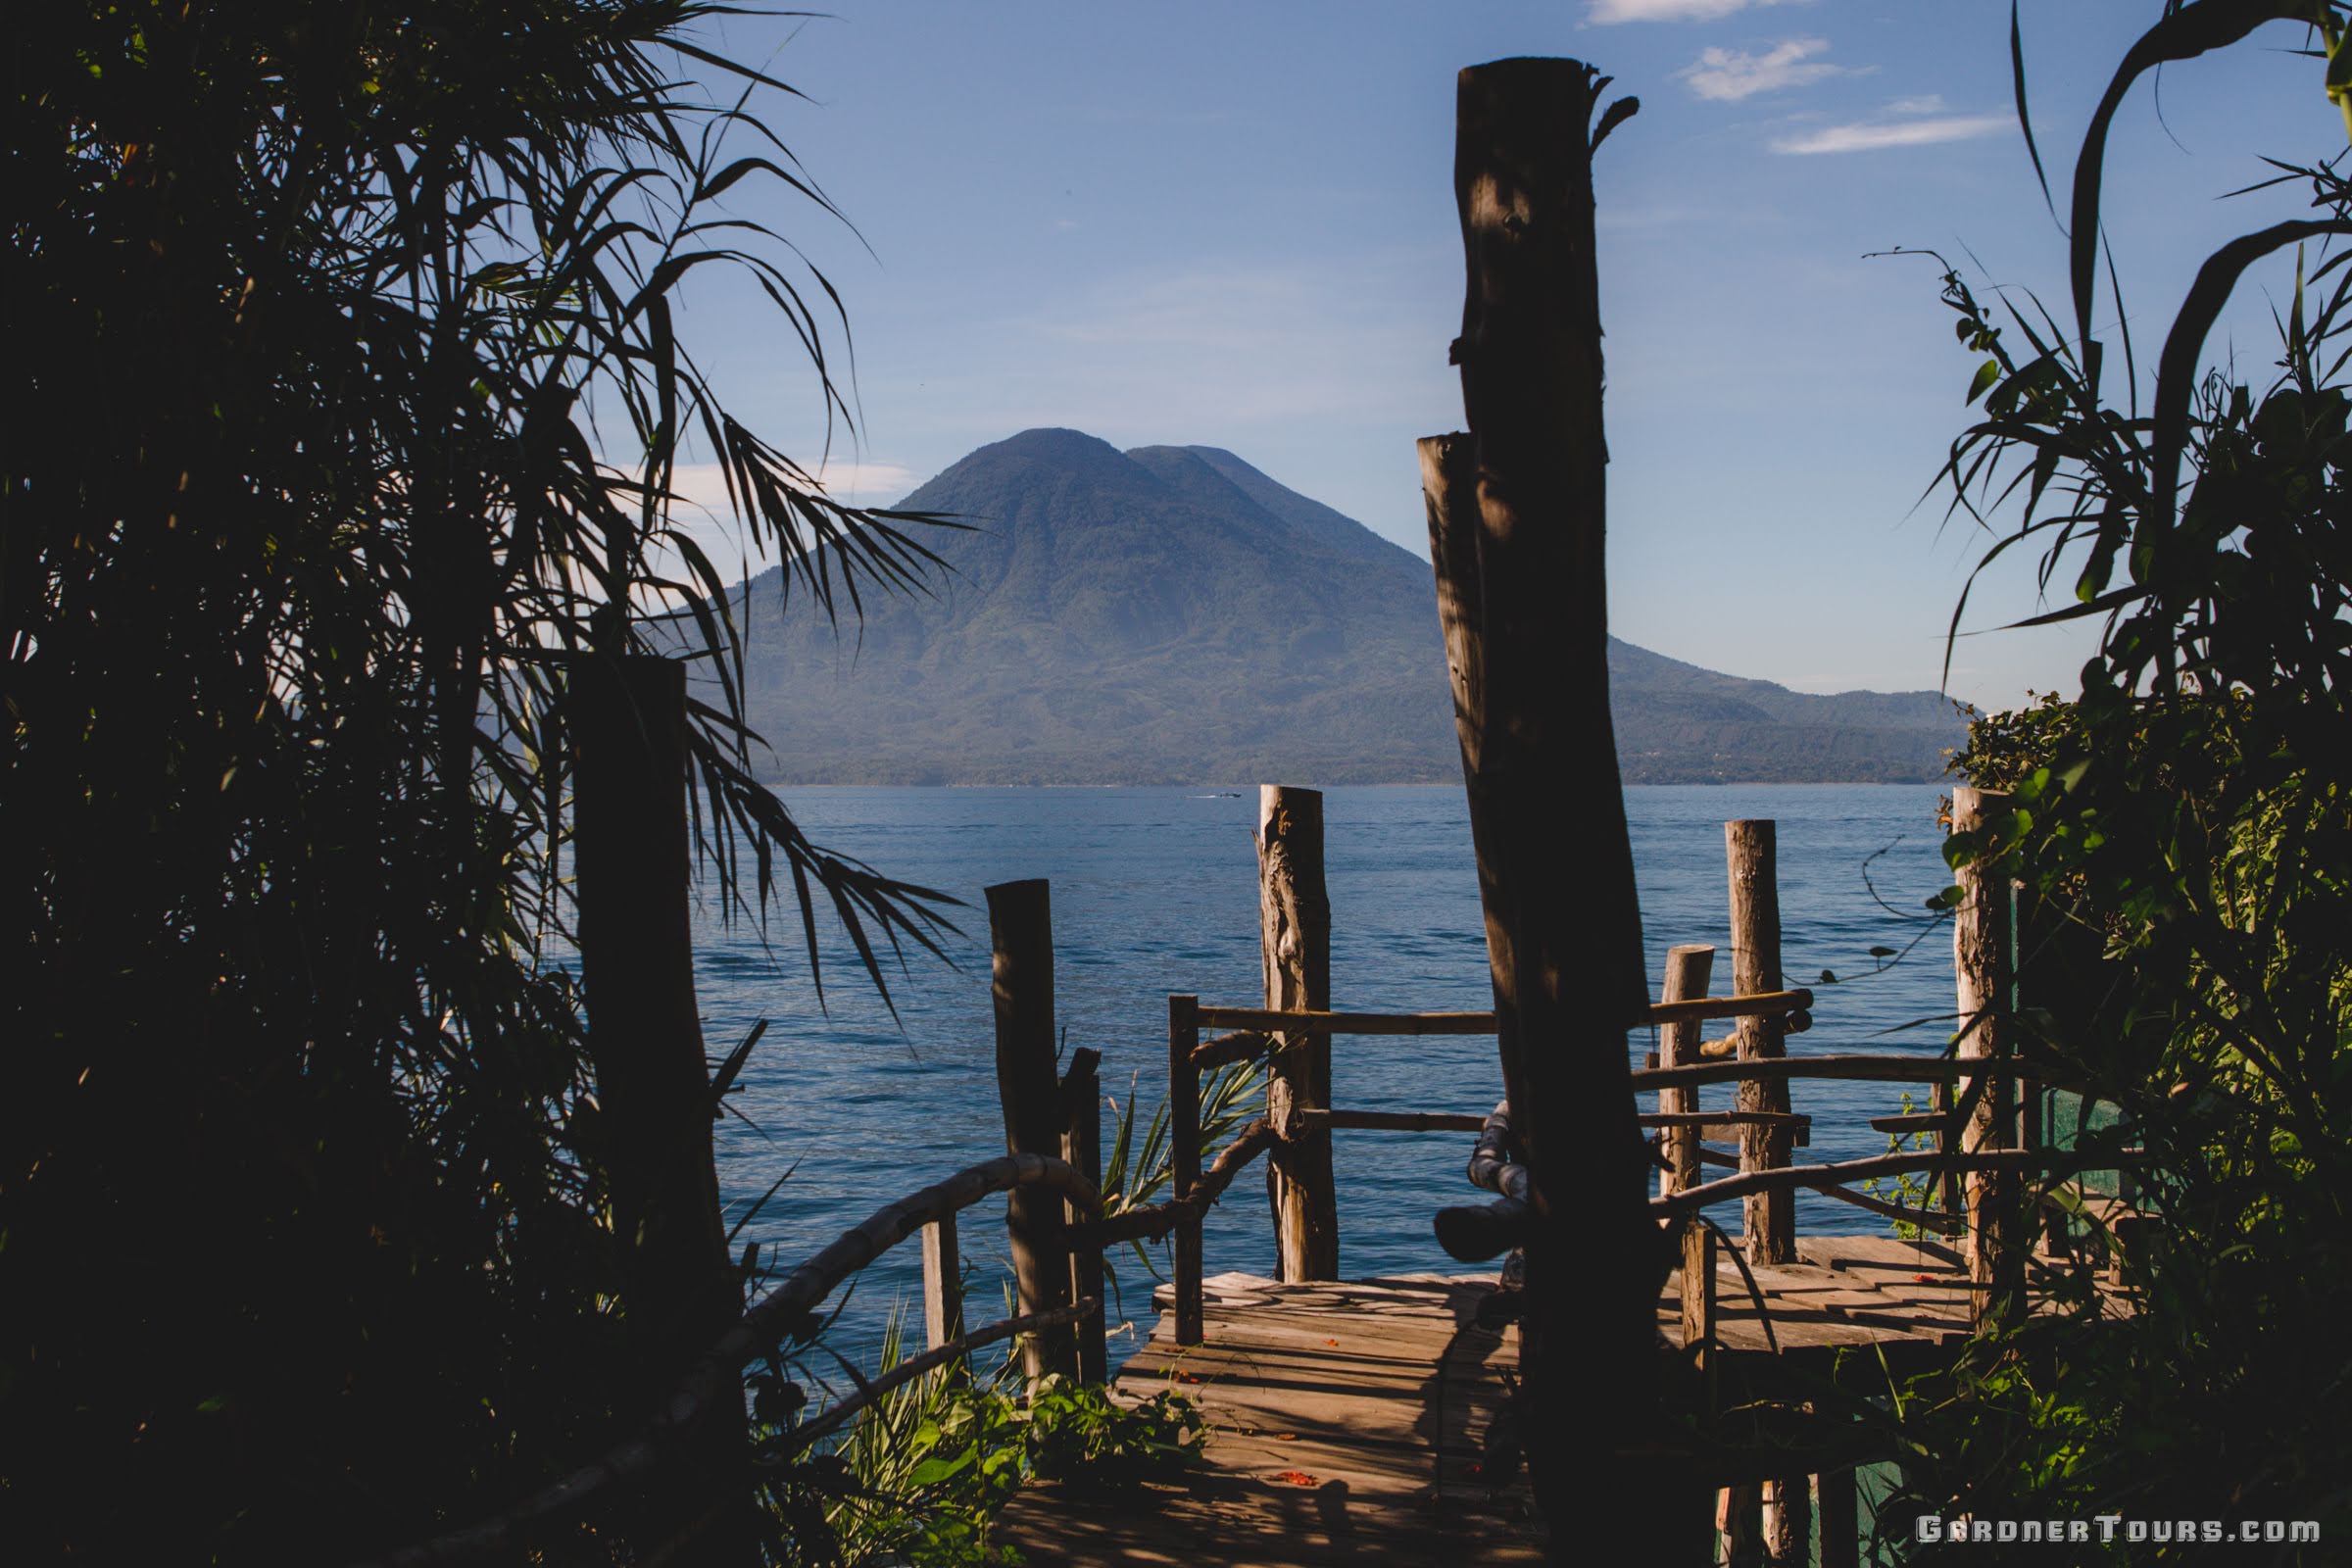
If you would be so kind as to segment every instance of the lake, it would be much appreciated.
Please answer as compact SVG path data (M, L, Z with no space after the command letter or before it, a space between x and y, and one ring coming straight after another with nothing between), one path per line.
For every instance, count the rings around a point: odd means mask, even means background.
M790 1167L795 1173L740 1235L788 1269L882 1203L1004 1148L993 1060L985 886L1034 876L1052 880L1059 1023L1069 1045L1100 1049L1106 1091L1141 1096L1144 1120L1162 1095L1167 994L1251 1006L1261 1000L1252 784L1227 793L1195 788L1036 789L811 788L785 791L788 806L818 844L963 900L948 965L918 951L888 972L897 1017L878 1000L838 929L823 932L824 1006L811 984L796 908L775 910L764 944L755 923L723 923L707 904L698 922L698 987L710 1053L723 1055L760 1017L770 1019L718 1133L719 1175L732 1221ZM1948 925L1926 918L1923 903L1945 886L1935 786L1639 786L1626 791L1653 995L1666 949L1681 942L1718 945L1714 990L1729 991L1728 899L1722 822L1737 816L1777 820L1786 976L1817 991L1812 1031L1789 1039L1790 1052L1941 1050L1954 1004ZM1334 1007L1366 1010L1485 1010L1492 1003L1463 792L1435 786L1332 789L1325 794ZM1335 1151L1343 1273L1351 1278L1451 1267L1430 1231L1436 1208L1478 1199L1463 1178L1471 1135L1340 1132ZM1334 1102L1344 1107L1486 1111L1500 1095L1494 1042L1344 1037L1334 1042ZM1816 1118L1807 1162L1884 1152L1866 1118L1898 1109L1899 1085L1798 1081L1793 1103ZM1271 1272L1274 1248L1256 1165L1239 1179L1203 1228L1207 1271ZM919 1302L919 1250L909 1241L864 1272L831 1344L853 1357L868 1351L894 1301ZM966 1211L962 1247L992 1283L1004 1269L1001 1199ZM1830 1199L1799 1196L1800 1231L1881 1231L1886 1221ZM1133 1259L1123 1271L1128 1313L1149 1311ZM998 1316L986 1283L972 1320ZM1729 1085L1703 1092L1704 1106L1729 1105ZM1871 948L1906 949L1908 956L1881 965ZM1655 1046L1646 1031L1628 1038L1636 1057ZM1715 1212L1736 1231L1736 1204Z

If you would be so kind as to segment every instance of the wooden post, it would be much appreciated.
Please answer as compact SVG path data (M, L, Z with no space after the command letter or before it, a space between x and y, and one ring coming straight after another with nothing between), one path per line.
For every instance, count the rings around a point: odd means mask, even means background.
M1066 1120L1062 1155L1099 1194L1102 1184L1100 1053L1087 1047L1075 1050L1061 1085ZM1088 1245L1071 1250L1069 1259L1072 1299L1093 1299L1098 1305L1076 1326L1078 1378L1085 1383L1104 1382L1107 1367L1105 1275L1100 1247ZM1074 1225L1093 1217L1065 1200L1065 1220Z
M1702 944L1672 947L1667 955L1661 1000L1673 1003L1707 996L1715 948ZM1670 1196L1700 1182L1700 1133L1697 1127L1666 1128L1662 1140L1667 1168L1660 1173L1661 1196ZM1698 1062L1703 1021L1691 1019L1666 1023L1660 1030L1660 1065L1672 1067ZM1671 1113L1694 1113L1700 1108L1697 1089L1684 1087L1661 1090L1659 1110Z
M1717 1321L1716 1238L1699 1213L1685 1215L1681 1253L1681 1332L1695 1374L1701 1421L1711 1419L1716 1403L1720 1358L1713 1341Z
M1860 1568L1859 1541L1860 1529L1855 1470L1849 1466L1824 1472L1816 1478L1817 1518L1820 1547L1819 1568Z
M921 1229L926 1339L926 1348L935 1349L949 1343L962 1333L962 1309L959 1251L956 1214L950 1211Z
M1736 819L1725 824L1733 958L1733 993L1752 996L1784 988L1777 882L1777 830L1771 819ZM1810 1496L1806 1477L1796 1474L1760 1484L1760 1540L1767 1556L1775 1562L1802 1560L1809 1535ZM1750 1263L1776 1264L1795 1261L1793 1193L1785 1189L1747 1197L1742 1202L1743 1235ZM1777 1058L1786 1054L1782 1018L1750 1014L1737 1019L1734 1035L1738 1056L1744 1060ZM1790 1163L1793 1136L1784 1127L1744 1128L1740 1144L1742 1170L1777 1168ZM1740 1082L1735 1105L1741 1110L1788 1112L1791 1105L1787 1080Z
M1810 1478L1802 1473L1759 1484L1759 1512L1760 1534L1768 1561L1786 1568L1804 1568L1811 1560L1812 1522Z
M1049 884L1041 879L995 885L985 890L991 927L997 1072L1009 1152L1060 1156L1066 1123L1055 1069L1054 960ZM1069 1303L1070 1288L1061 1199L1040 1188L1018 1187L1009 1196L1007 1209L1008 1248L1014 1271L1019 1314L1047 1311ZM1075 1338L1068 1327L1034 1333L1022 1341L1024 1374L1032 1384L1049 1373L1071 1374L1075 1369Z
M1763 1561L1759 1516L1760 1488L1755 1483L1740 1483L1722 1489L1718 1494L1717 1525L1721 1540L1720 1562L1728 1568L1756 1568Z
M1782 990L1781 919L1778 902L1776 825L1770 819L1740 819L1725 823L1730 892L1734 994L1751 995ZM1750 1262L1776 1264L1794 1261L1793 1192L1784 1189L1743 1199L1743 1236ZM1738 1018L1734 1033L1740 1059L1779 1058L1786 1054L1781 1018L1759 1015ZM1793 1143L1787 1129L1750 1128L1741 1136L1741 1170L1777 1168L1788 1164ZM1787 1082L1740 1082L1735 1102L1738 1109L1788 1112L1791 1106Z
M1477 606L1475 707L1458 724L1486 916L1502 1076L1533 1189L1521 1351L1531 1478L1556 1533L1597 1559L1623 1557L1671 1507L1676 1482L1622 1451L1649 1436L1657 1405L1654 1308L1674 1249L1647 1212L1647 1150L1636 1124L1624 1033L1646 1013L1647 984L1607 689L1601 342L1591 168L1599 75L1575 60L1512 59L1467 69L1458 76L1455 188L1468 270L1462 334L1454 347L1475 452L1476 587L1452 579L1461 552L1439 551L1440 605ZM1618 1445L1583 1443L1591 1409L1607 1409Z
M926 1349L937 1349L959 1336L963 1332L960 1264L956 1214L951 1211L921 1228Z
M713 1104L694 987L686 782L685 667L655 656L575 664L571 725L576 751L574 808L580 963L602 1124L598 1146L620 1250L620 1298L631 1348L625 1397L649 1398L732 1324L743 1310L743 1281L728 1252L712 1151ZM696 1439L706 1475L722 1495L748 1450L739 1404ZM702 1530L711 1494L649 1496L648 1541ZM716 1541L701 1538L723 1558L749 1554L748 1515L719 1522Z
M1702 1413L1712 1411L1718 1360L1711 1344L1716 1314L1715 1241L1713 1233L1695 1212L1686 1217L1682 1237L1680 1276L1681 1329L1685 1348L1697 1347L1690 1363L1697 1378ZM1707 996L1715 949L1704 945L1681 945L1668 952L1662 989L1662 1001L1688 1000ZM1659 1180L1665 1197L1700 1183L1700 1128L1670 1127L1661 1137L1668 1163ZM1698 1060L1703 1022L1692 1019L1670 1022L1660 1029L1660 1063L1667 1066L1687 1065ZM1695 1087L1661 1090L1659 1109L1669 1112L1694 1112L1701 1107Z
M1266 1007L1281 1010L1329 1010L1331 911L1324 877L1322 795L1310 789L1261 785L1255 840L1259 869L1262 967ZM1268 1116L1278 1141L1269 1152L1267 1178L1277 1243L1277 1278L1287 1282L1338 1278L1338 1234L1330 1129L1305 1124L1301 1111L1329 1108L1331 1101L1331 1040L1328 1034L1279 1035L1268 1072Z
M1939 1080L1930 1087L1930 1109L1943 1118L1934 1134L1935 1150L1939 1153L1957 1152L1961 1142L1948 1128L1948 1119L1954 1105L1953 1083ZM1947 1214L1962 1215L1966 1210L1957 1170L1945 1169L1933 1177L1935 1203Z
M1169 1120L1173 1199L1190 1199L1200 1177L1200 1068L1192 1058L1200 1040L1197 995L1169 996ZM1198 1346L1203 1339L1201 1217L1190 1214L1179 1220L1172 1237L1174 1341L1180 1347Z
M1955 874L1964 898L1954 916L1954 949L1960 1057L1992 1061L2014 1056L2014 906L2007 867L1963 866ZM1973 1304L1978 1322L2013 1305L2022 1292L2027 1238L2019 1201L2024 1184L2013 1172L1969 1171L1964 1178ZM1954 1088L1960 1103L1972 1105L1959 1133L1964 1153L2014 1148L2017 1129L2015 1079L1995 1070L1980 1081L1962 1080ZM1953 832L1981 832L2011 808L2008 794L1961 786L1953 790Z

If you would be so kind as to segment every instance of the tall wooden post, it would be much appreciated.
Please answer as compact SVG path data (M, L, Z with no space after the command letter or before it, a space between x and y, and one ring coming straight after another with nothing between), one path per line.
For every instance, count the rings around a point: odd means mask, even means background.
M685 668L677 662L651 656L575 665L571 726L576 752L574 817L580 961L602 1126L598 1146L620 1248L621 1298L632 1348L631 1396L650 1397L702 1352L743 1311L742 1280L728 1253L712 1150L713 1104L694 987L686 782ZM695 1533L709 1549L709 1492L695 1496L651 1495L644 1523L649 1544ZM740 1407L718 1414L703 1437L705 1473L719 1491L748 1454ZM739 1538L730 1557L749 1551L742 1521L722 1516L717 1535Z
M1261 785L1255 839L1259 869L1262 963L1265 1006L1282 1010L1329 1010L1331 913L1324 877L1322 795L1313 789ZM1268 1115L1278 1140L1269 1153L1267 1176L1277 1246L1277 1278L1289 1282L1338 1278L1338 1235L1330 1129L1308 1126L1300 1112L1328 1108L1331 1102L1331 1040L1327 1034L1279 1035L1268 1074Z
M1783 990L1781 922L1778 899L1776 823L1769 819L1738 819L1725 823L1735 995L1753 995ZM1810 1494L1804 1475L1761 1483L1760 1536L1765 1552L1775 1563L1802 1559L1810 1530ZM1783 1189L1743 1199L1743 1237L1750 1261L1761 1265L1794 1261L1793 1193ZM1793 1136L1783 1126L1741 1129L1740 1157L1742 1170L1777 1168L1790 1163ZM1785 1054L1784 1027L1779 1016L1744 1016L1736 1021L1736 1052L1742 1060L1779 1058ZM1787 1080L1740 1081L1736 1101L1738 1109L1786 1112L1791 1107Z
M1740 819L1725 823L1733 952L1733 991L1739 995L1755 995L1783 990L1781 920L1778 901L1776 824L1770 819ZM1779 1264L1794 1261L1793 1194L1785 1188L1743 1199L1743 1234L1750 1262ZM1784 1127L1745 1128L1740 1139L1742 1171L1787 1166L1792 1153L1792 1135ZM1737 1055L1743 1060L1779 1058L1785 1054L1783 1024L1779 1016L1740 1017L1735 1033ZM1787 1080L1740 1081L1735 1104L1741 1110L1788 1112L1790 1104Z
M1049 883L1030 879L986 888L991 930L997 1073L1009 1152L1060 1156L1066 1121L1055 1068L1054 961ZM1062 1200L1041 1187L1015 1187L1008 1198L1007 1232L1020 1314L1065 1306L1071 1298ZM1075 1339L1067 1326L1032 1334L1022 1344L1024 1373L1032 1383L1049 1373L1075 1372Z
M1955 876L1964 896L1953 922L1960 1057L1998 1061L2014 1057L2014 905L2008 869L1974 864L1960 867ZM2014 1172L1969 1171L1963 1181L1974 1303L1979 1322L2013 1303L2023 1289L2026 1233L2020 1208L2021 1181ZM2015 1079L2003 1070L1956 1084L1955 1094L1969 1111L1959 1130L1963 1152L2015 1148L2017 1127ZM2009 795L1963 786L1953 790L1954 832L1983 832L2011 808Z
M1197 995L1169 996L1169 1117L1172 1199L1190 1200L1200 1179L1200 1070L1192 1055L1200 1044ZM1183 1348L1203 1343L1203 1271L1201 1215L1190 1213L1179 1219L1172 1240L1174 1343Z
M1076 1049L1060 1085L1066 1120L1062 1155L1099 1194L1102 1185L1101 1117L1102 1102L1099 1075L1100 1053L1090 1048ZM1100 1246L1087 1245L1073 1250L1068 1257L1072 1299L1093 1299L1097 1304L1076 1327L1078 1377L1083 1383L1104 1382L1107 1364L1105 1276ZM1065 1199L1065 1220L1074 1225L1091 1217Z
M1460 725L1489 945L1503 1078L1533 1188L1522 1352L1531 1472L1561 1550L1619 1555L1667 1508L1650 1501L1671 1480L1602 1443L1596 1459L1585 1411L1609 1410L1611 1436L1640 1443L1656 1409L1655 1305L1672 1249L1647 1212L1647 1151L1637 1126L1624 1035L1647 1005L1639 913L1607 694L1601 350L1591 157L1600 77L1579 61L1515 59L1467 69L1458 76L1455 188L1468 267L1463 330L1455 348L1476 460L1476 587L1441 581L1440 604L1477 605L1476 708ZM1435 563L1442 579L1459 564L1450 552Z

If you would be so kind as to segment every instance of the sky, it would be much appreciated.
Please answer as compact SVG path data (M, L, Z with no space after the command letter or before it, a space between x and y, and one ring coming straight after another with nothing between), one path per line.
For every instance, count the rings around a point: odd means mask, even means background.
M2013 109L2007 8L1989 0L1564 0L1551 4L938 4L843 0L831 18L726 18L711 41L806 93L753 101L847 221L778 191L737 186L727 204L783 231L841 293L854 351L858 428L829 432L807 358L782 321L741 285L690 293L679 329L737 414L862 504L886 504L974 448L1035 425L1071 425L1119 445L1214 444L1425 557L1414 439L1462 424L1447 344L1458 331L1464 272L1450 177L1456 69L1508 55L1568 55L1593 63L1642 105L1597 154L1595 183L1608 375L1610 613L1615 634L1671 657L1809 691L1938 687L1951 612L1984 538L1925 494L1968 412L1962 400L1978 360L1956 344L1933 261L1866 252L1932 248L1961 264L1978 290L2033 291L2064 318L2066 239L2036 185ZM2228 55L2176 67L2134 92L2110 140L2107 225L2136 348L2150 359L2200 261L2227 238L2301 210L2292 191L2221 198L2269 174L2263 154L2311 161L2343 149L2344 131L2297 26L2275 24ZM2161 9L2155 0L2028 0L2021 13L2034 124L2062 204L2082 130L2117 59ZM2044 607L2024 562L1977 587L1946 689L1991 709L2074 682L2090 646L2082 630L1986 631ZM2277 355L2270 310L2292 284L2292 261L2249 280L2208 346L2261 382Z

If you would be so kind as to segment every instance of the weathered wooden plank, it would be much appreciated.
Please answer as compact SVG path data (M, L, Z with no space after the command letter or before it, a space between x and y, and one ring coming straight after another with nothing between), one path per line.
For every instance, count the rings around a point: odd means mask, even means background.
M1108 1497L1077 1488L1025 1488L999 1519L992 1539L1035 1564L1264 1565L1268 1568L1348 1563L1536 1563L1543 1557L1541 1535L1529 1524L1525 1482L1495 1491L1479 1476L1484 1436L1505 1398L1502 1373L1515 1358L1512 1331L1478 1329L1470 1310L1492 1280L1410 1279L1295 1286L1225 1274L1201 1283L1204 1344L1182 1348L1168 1318L1118 1375L1121 1396L1141 1397L1170 1386L1198 1402L1210 1426L1206 1472L1184 1485Z

